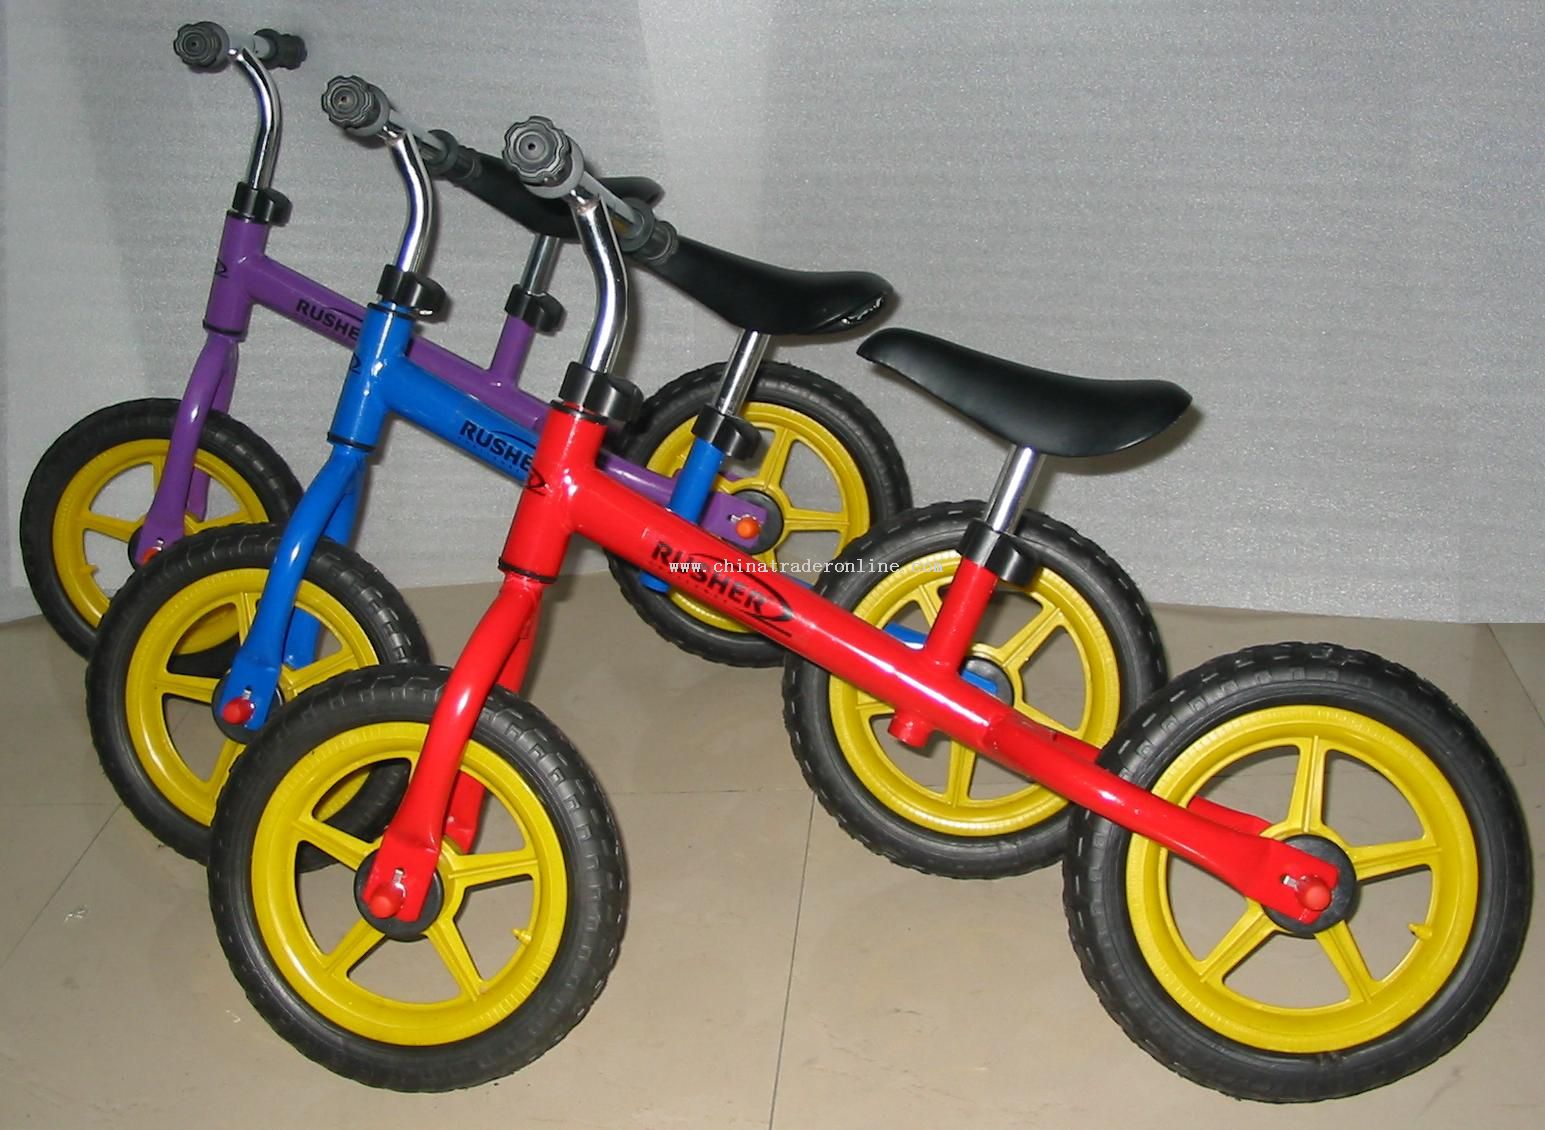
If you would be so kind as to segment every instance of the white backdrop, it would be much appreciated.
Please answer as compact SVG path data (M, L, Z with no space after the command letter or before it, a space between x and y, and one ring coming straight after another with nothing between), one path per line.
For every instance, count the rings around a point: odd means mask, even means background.
M1095 376L1170 377L1192 390L1200 410L1175 439L1148 454L1049 475L1037 501L1105 545L1155 601L1465 620L1544 620L1541 353L1545 8L1537 4L1139 3L1134 0L832 0L364 3L4 0L0 121L0 484L12 533L0 561L0 618L32 611L14 540L25 479L49 441L89 409L133 396L178 394L200 341L199 322L224 207L243 168L254 114L244 81L188 73L169 51L175 27L196 17L303 32L312 52L303 70L279 75L288 121L276 185L295 201L294 219L269 245L279 259L365 301L401 230L402 194L387 157L342 137L316 109L330 75L358 72L385 87L416 120L492 150L510 120L543 112L571 129L606 172L655 175L669 191L662 213L694 237L791 266L876 269L904 296L891 320L1037 365ZM400 424L374 479L361 550L400 585L489 579L515 494L501 479ZM235 412L272 442L305 481L318 465L345 357L334 347L260 311L245 353ZM853 343L785 347L778 356L824 372L862 395L897 436L921 501L978 495L989 487L999 450L853 355ZM480 203L447 190L433 272L456 303L433 337L485 362L525 246L520 235ZM641 283L630 374L648 390L727 351L729 331L649 279ZM570 329L535 352L527 386L547 396L574 352L592 299L580 257L570 255L554 288L571 307Z

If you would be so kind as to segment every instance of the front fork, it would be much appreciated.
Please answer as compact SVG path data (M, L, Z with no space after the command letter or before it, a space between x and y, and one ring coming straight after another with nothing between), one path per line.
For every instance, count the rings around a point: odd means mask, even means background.
M185 513L201 520L207 515L209 476L194 467L202 431L211 411L227 412L232 399L239 358L238 336L210 330L189 378L172 431L166 457L155 492L134 546L135 565L142 565L160 551L180 540L185 534Z
M380 919L417 920L429 892L444 838L467 852L475 839L485 788L461 768L463 753L487 698L496 684L517 693L522 686L535 639L541 600L550 580L508 570L494 601L479 622L448 678L404 798L384 835L361 893L362 902Z
M241 727L253 737L266 722L275 702L281 667L299 668L315 661L320 625L313 616L294 608L304 574L322 536L346 545L352 534L370 451L337 442L329 458L304 494L282 534L277 555L267 574L252 625L214 699L214 710L227 731Z
M495 684L518 693L522 687L536 635L541 599L558 574L572 534L558 493L534 467L510 528L499 564L505 576L495 599L478 624L449 675L403 799L386 830L360 893L361 902L377 917L409 922L419 918L433 881L443 839L448 838L466 851L474 840L485 789L461 768L462 756L483 707ZM582 456L594 462L602 434L598 427L584 434ZM563 428L549 419L543 437ZM553 416L571 410L554 406Z

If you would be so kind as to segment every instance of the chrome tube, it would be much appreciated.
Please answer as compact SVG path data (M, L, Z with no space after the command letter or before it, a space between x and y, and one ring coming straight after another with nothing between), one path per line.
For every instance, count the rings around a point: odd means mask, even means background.
M281 139L282 127L282 108L277 90L268 71L257 59L251 47L243 46L232 50L231 55L244 72L253 90L258 104L259 116L258 128L253 143L246 183L258 190L270 188Z
M609 372L619 351L627 319L627 278L616 236L609 214L597 193L582 183L568 193L568 204L576 220L581 241L591 265L597 288L597 308L594 323L581 360L583 365L593 372Z
M433 220L434 197L429 177L413 134L396 126L388 126L382 136L390 148L404 183L408 199L408 217L395 263L396 268L406 273L416 272L421 264Z
M1031 447L1017 447L1001 469L988 504L985 519L986 524L994 530L1012 534L1027 503L1034 479L1040 465L1040 455Z
M714 404L715 408L726 415L738 416L748 396L758 369L770 343L769 335L753 330L743 330L724 369L724 377Z
M539 236L533 243L519 284L527 293L535 297L547 294L562 240L553 236Z

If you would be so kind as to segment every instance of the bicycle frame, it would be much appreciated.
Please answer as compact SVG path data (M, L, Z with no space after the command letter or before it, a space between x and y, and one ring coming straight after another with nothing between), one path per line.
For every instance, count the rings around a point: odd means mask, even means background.
M447 679L404 794L357 889L361 905L376 917L415 926L435 881L443 840L470 851L477 833L485 788L461 769L462 754L494 685L519 693L533 649L542 597L557 577L573 536L584 537L664 583L682 585L692 596L897 710L891 732L916 745L936 730L1094 812L1160 844L1264 906L1308 925L1329 905L1338 879L1336 865L1261 834L1270 822L1198 797L1181 808L1097 765L1098 748L1031 720L960 676L958 668L998 577L968 557L961 559L941 611L917 650L701 530L669 509L611 482L597 466L609 420L599 411L626 398L626 383L610 377L627 314L627 280L604 195L551 121L530 118L506 134L506 158L532 190L567 199L596 281L597 311L590 337L546 420L499 562L505 580ZM374 306L381 314L379 336L356 352L355 367L372 344L370 369L390 369L414 333L411 311ZM398 162L409 184L415 184L409 144ZM1034 454L1024 448L1011 461L1028 475ZM994 500L994 511L1024 494L1015 487Z
M184 537L184 513L206 518L209 479L193 467L202 428L211 410L227 411L233 397L240 343L246 337L253 307L258 304L347 347L359 342L365 309L266 255L273 212L249 211L257 203L282 203L282 215L288 212L288 202L270 190L282 136L282 104L271 74L247 44L229 55L253 89L259 116L247 173L225 222L204 319L207 336L185 388L154 497L131 548L136 565ZM521 482L546 406L519 386L519 377L535 331L529 321L508 315L489 368L484 369L428 341L416 339L410 347L421 368L469 396L481 398L518 427L514 438L502 432L449 438L474 454L478 451L460 439L470 439L487 448L500 436L517 442L510 471ZM753 544L735 525L748 514L760 524L768 515L749 500L736 502L714 491L703 506L713 480L693 479L703 526L742 546ZM605 456L606 469L634 489L664 502L672 496L672 481L620 458ZM524 282L536 281L543 290L556 252L556 241L543 239L534 247Z
M504 581L450 676L403 801L387 830L363 892L373 912L411 922L421 911L444 836L467 850L474 838L483 789L459 770L461 754L486 696L496 684L518 692L531 653L542 595L557 575L571 538L578 534L666 582L686 583L695 598L991 759L1038 781L1064 797L1161 844L1271 909L1311 923L1336 883L1335 867L1286 844L1259 836L1270 821L1198 798L1183 809L1096 766L1097 748L1030 720L952 671L997 579L992 573L964 559L925 647L919 652L734 549L714 540L686 521L611 482L595 468L606 421L570 404L554 403L501 557Z
M354 346L361 337L366 310L357 304L266 255L270 225L233 215L226 218L204 320L207 336L185 388L162 474L135 548L138 560L184 537L184 511L204 518L207 501L208 478L193 468L199 436L211 410L226 411L232 401L241 341L245 340L254 306L262 306L341 345ZM484 401L505 419L482 435L449 434L444 437L475 456L481 454L501 436L514 439L508 465L492 464L522 482L547 405L518 386L521 372L535 331L521 318L507 316L490 365L486 370L422 338L414 339L409 352L422 371L470 397ZM602 457L607 471L631 488L663 503L670 498L673 480L609 454ZM747 545L734 523L754 506L715 491L709 499L702 519L704 527L720 537Z

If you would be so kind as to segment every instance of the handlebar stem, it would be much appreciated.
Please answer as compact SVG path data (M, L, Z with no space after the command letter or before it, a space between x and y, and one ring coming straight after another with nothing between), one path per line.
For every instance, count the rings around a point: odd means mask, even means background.
M231 56L244 72L257 100L259 115L258 127L253 142L246 183L257 189L264 190L270 188L282 134L282 108L277 89L267 69L257 58L250 46L243 45L232 49Z
M576 221L585 253L591 264L597 288L597 311L581 363L592 372L610 372L618 353L626 326L628 288L627 277L615 230L599 195L583 181L568 193L567 201Z
M395 263L396 268L406 273L416 273L421 265L433 220L434 195L430 183L430 179L413 133L395 125L389 125L383 132L383 137L390 149L404 183L408 199L408 217Z

